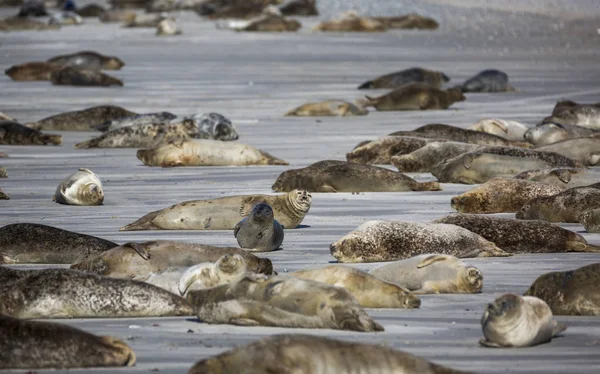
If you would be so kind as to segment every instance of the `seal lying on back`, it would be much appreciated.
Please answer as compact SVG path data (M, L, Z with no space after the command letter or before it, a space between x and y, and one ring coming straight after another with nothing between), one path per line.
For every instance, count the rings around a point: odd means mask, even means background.
M433 141L407 154L397 154L390 158L390 162L401 172L431 172L435 166L459 155L476 150L482 147L478 145L466 143L449 141Z
M327 100L327 101L308 103L294 109L286 113L285 116L355 116L366 115L368 114L368 110L346 101L338 100Z
M539 125L528 130L524 134L524 139L536 146L547 145L570 139L586 137L599 133L600 131L583 127L570 125L564 125L552 123L547 123L545 124Z
M552 253L575 252L593 252L600 253L600 249L596 246L588 244L581 235L548 222L535 220L527 221L474 214L453 214L434 221L436 223L453 224L464 228L494 243L505 251L513 253Z
M325 328L358 331L363 332L383 331L383 327L371 319L347 290L317 282L286 276L268 276L252 274L235 283L202 290L188 292L187 300L196 308L198 317L202 322L213 324L230 324L246 326L272 326L296 328Z
M125 64L122 60L115 56L106 56L94 51L80 51L75 53L66 55L60 55L49 59L47 62L53 63L65 67L75 67L80 69L97 70L120 70Z
M583 225L587 232L592 233L600 233L600 208L597 208L586 211L579 215L578 220Z
M579 138L566 140L548 145L537 147L536 150L554 152L578 161L587 166L595 166L600 164L600 137L590 137L586 138Z
M310 270L301 270L290 273L291 276L323 283L338 287L344 288L351 293L362 307L367 308L406 308L410 309L419 307L421 303L420 299L407 290L397 285L383 281L363 271L345 266L332 265L323 268Z
M46 144L59 145L62 143L62 135L47 134L43 134L39 131L26 127L17 122L9 121L0 121L0 144L11 145L48 145Z
M104 198L104 194L101 181L95 173L88 169L80 168L79 171L70 175L59 184L54 195L53 200L60 204L85 206L102 205Z
M540 196L550 196L564 191L566 187L548 185L544 183L515 179L494 178L481 185L451 199L451 207L461 213L500 213L517 212L525 204L530 200Z
M372 80L367 81L359 86L358 89L396 89L403 85L411 83L425 83L435 88L439 88L446 82L450 81L450 78L442 72L430 70L418 67L415 67L380 76Z
M434 19L426 17L421 16L417 14L407 14L407 15L387 17L372 17L377 21L381 22L389 29L420 29L433 30L437 29L439 25Z
M382 32L387 30L387 26L383 23L376 20L370 17L360 17L356 12L350 11L345 13L338 19L321 22L314 27L313 27L312 31L330 32Z
M547 304L537 297L527 296L522 297L515 294L504 294L488 305L482 317L481 321L484 338L480 340L480 344L487 347L524 347L537 345L547 342L560 333L566 330L565 326L554 321L552 312Z
M579 216L584 212L591 209L600 208L600 186L577 187L549 196L544 196L532 199L525 204L516 214L516 218L527 220L542 220L554 222L579 223Z
M92 236L77 233L49 226L30 223L17 223L4 226L0 228L0 263L52 263L56 264L71 263L83 256L99 254L107 250L119 246L116 243Z
M466 100L466 98L460 90L456 89L443 90L436 88L424 83L411 83L402 86L382 96L374 98L367 96L363 107L373 107L380 111L424 110L446 109L454 103Z
M262 203L254 206L250 214L242 219L234 228L234 236L241 248L259 252L272 251L280 247L284 238L284 234L283 227L274 218L273 209L267 204Z
M227 143L215 140L197 139L192 140L170 141L153 148L138 150L137 157L144 165L151 166L171 167L182 166L236 166L259 165L288 165L288 162L275 157L266 152L245 144L237 143Z
M105 132L125 127L129 127L137 125L141 125L159 123L164 123L177 117L176 115L168 112L159 112L155 113L137 114L133 113L128 116L124 116L106 120L94 126L94 129Z
M586 186L600 182L600 172L593 169L571 168L561 167L563 168L540 169L523 172L513 177L516 179L522 179L532 181L542 182L548 184L560 186L568 188Z
M296 189L302 189L313 192L391 192L414 191L437 191L442 189L437 182L418 182L403 174L387 169L370 165L351 163L343 161L325 160L300 169L288 170L280 174L271 188L275 191L287 192Z
M123 86L123 82L116 78L98 71L88 70L82 70L72 67L65 67L60 70L50 73L50 79L53 85L91 86L103 86L107 87L112 85Z
M491 242L478 235L458 226L445 224L429 224L401 221L387 221L375 220L365 222L356 229L330 245L330 253L340 262L366 262L389 261L404 259L431 252L452 255L460 258L473 257L500 257L511 256L511 254L504 251Z
M418 294L445 293L480 293L483 286L483 276L480 270L473 266L469 266L454 256L438 254L425 254L375 267L368 272L372 275L389 283L396 284Z
M141 243L129 242L102 253L90 255L77 261L71 265L71 268L116 278L135 279L143 279L152 273L157 273L172 267L189 267L200 263L215 262L224 255L231 254L240 254L246 261L248 271L259 273L273 274L273 267L271 261L266 258L260 258L240 248L228 247L216 247L207 245L170 241L151 241Z
M50 368L63 369L68 368L91 367L133 366L136 361L136 356L132 349L121 340L107 336L100 337L66 325L39 321L28 321L0 315L0 369L41 369Z
M48 117L33 123L28 123L24 125L37 130L79 131L93 131L95 125L107 121L130 116L135 115L135 113L118 106L107 105L105 106L96 106L82 110L62 113Z
M488 118L478 121L468 129L483 132L499 136L509 140L518 141L523 141L525 133L530 129L530 126L524 124L516 121L493 118Z
M385 136L373 141L369 141L360 143L350 152L345 155L348 162L352 162L366 164L390 164L392 156L406 154L417 150L429 143L435 140L431 139L403 136Z
M11 66L9 69L5 70L5 74L15 81L47 81L51 79L51 73L55 72L61 69L61 66L53 63L45 62L28 62L23 64Z
M554 314L559 315L583 315L600 316L600 290L598 287L600 280L600 263L594 263L574 270L561 272L551 272L544 274L537 278L525 293L525 295L538 297L546 302Z
M465 82L461 87L463 92L506 92L517 91L508 81L508 75L504 72L492 69L482 71L465 81Z

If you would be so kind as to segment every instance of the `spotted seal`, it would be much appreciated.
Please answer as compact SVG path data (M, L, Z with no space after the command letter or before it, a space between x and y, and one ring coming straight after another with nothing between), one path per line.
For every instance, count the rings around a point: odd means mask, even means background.
M106 87L115 85L118 86L123 86L123 82L119 79L98 71L90 70L82 70L72 67L65 67L51 73L50 74L50 80L53 85L91 86L99 86Z
M125 64L122 60L115 56L106 56L94 51L79 51L71 54L55 56L47 60L47 62L59 65L63 67L74 67L82 69L97 70L120 70Z
M456 102L460 102L467 99L460 90L456 89L441 90L424 83L411 83L399 87L388 93L378 97L374 97L366 96L366 101L360 103L365 107L373 107L379 111L425 110L433 110L446 109Z
M555 168L531 170L523 172L515 176L514 178L540 182L569 188L585 186L600 182L600 172L590 168L578 168L558 167L560 168Z
M445 124L428 124L409 131L399 131L388 134L394 136L413 136L427 138L445 139L457 142L494 146L509 146L525 148L532 148L531 144L523 141L519 142L511 141L499 136L478 131L466 129Z
M573 105L569 104L565 106L564 102L562 105L557 104L551 116L544 118L541 123L552 123L566 125L573 125L585 127L593 129L600 130L600 105L596 104L577 104Z
M367 115L369 111L352 103L341 100L325 100L327 101L313 102L302 105L287 112L284 116L358 116Z
M595 166L600 164L600 137L589 137L585 138L579 138L566 140L543 146L537 147L536 150L554 152L578 161L587 166Z
M90 170L85 168L80 168L78 171L70 175L59 184L53 197L53 201L61 204L70 205L90 206L97 205L102 205L104 198L104 193L101 182L98 176Z
M273 209L267 204L262 203L254 206L250 214L237 223L233 230L234 236L241 248L247 249L252 251L261 252L272 251L280 247L284 238L284 234L283 227L274 218Z
M450 141L432 141L417 149L407 154L396 154L390 158L390 162L401 172L431 172L435 166L459 155L479 149L481 145Z
M129 127L137 125L142 125L159 123L163 123L178 118L175 114L168 112L159 112L155 113L148 113L140 114L132 113L131 115L118 117L101 122L94 127L95 130L106 132L118 129L125 127Z
M466 80L461 87L463 92L513 92L517 90L508 82L509 79L507 73L493 69L488 69L480 72L474 76Z
M392 156L406 154L417 150L423 147L429 143L435 141L435 139L430 139L405 136L385 136L372 141L363 142L358 144L352 151L346 154L346 158L348 162L367 164L390 164Z
M600 233L600 208L588 210L580 214L578 218L579 222L583 225L587 232L592 233Z
M579 216L584 212L591 209L600 208L600 191L599 186L587 186L585 187L575 187L551 196L542 196L528 201L516 214L516 218L527 220L542 220L554 222L579 223Z
M135 113L118 106L106 105L87 108L82 110L60 113L40 120L32 123L26 123L25 126L38 130L78 131L93 131L95 125L108 121L135 115Z
M405 84L422 82L439 89L443 84L451 80L447 75L442 72L430 70L419 67L414 67L407 69L387 74L377 77L372 80L367 81L360 85L357 89L396 89Z

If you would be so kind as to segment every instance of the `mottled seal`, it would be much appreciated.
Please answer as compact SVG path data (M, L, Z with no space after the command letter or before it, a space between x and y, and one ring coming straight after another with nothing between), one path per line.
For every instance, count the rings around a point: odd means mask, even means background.
M287 112L284 116L359 116L368 114L368 110L346 101L340 100L327 100L325 101L308 103L300 106Z
M346 158L348 162L367 164L390 164L392 156L406 154L417 150L429 143L436 140L430 139L405 136L385 136L372 141L363 142L358 144L352 151L346 154ZM443 142L445 140L439 140Z
M400 16L384 17L372 17L377 21L381 22L389 29L415 29L434 30L438 28L439 26L438 22L431 18L425 17L413 13Z
M61 145L62 141L62 135L48 134L44 134L37 130L31 129L17 122L9 121L0 121L0 144L11 145L45 145L49 144L56 145Z
M53 197L53 201L61 204L70 205L90 206L97 205L102 205L104 198L104 192L102 188L102 184L98 176L90 170L85 168L80 168L78 171L70 175L59 184Z
M586 138L579 138L566 140L548 145L537 147L536 149L540 151L546 151L558 153L572 159L577 160L587 166L595 166L600 164L600 137L588 137Z
M383 331L383 327L371 319L354 298L346 289L331 286L321 283L288 276L268 276L252 274L235 283L202 290L188 292L187 300L196 308L198 317L202 322L213 324L231 324L247 326L271 326L305 328L325 328L358 331L363 332Z
M115 85L119 86L123 86L123 82L116 78L98 71L88 70L81 70L71 67L66 67L51 73L50 76L50 80L53 85L91 86L99 86L106 87Z
M480 72L474 76L466 80L461 87L463 92L506 92L517 91L508 81L509 79L507 73L494 69L488 69Z
M415 67L380 76L371 80L365 82L358 87L358 89L396 89L403 85L411 83L425 83L435 88L439 88L450 80L448 76L442 72L430 70L418 67Z
M8 177L8 173L6 169L7 168L1 167L0 167L0 178L6 178Z
M255 205L263 203L270 205L274 212L275 219L286 229L296 228L302 221L308 212L312 202L312 195L304 190L295 189L286 194L278 195L241 195L205 200L196 200L183 202L164 209L149 213L136 221L121 228L120 231L154 230L232 230L242 217L247 216Z
M25 126L38 130L78 131L93 131L95 125L108 121L135 115L135 113L118 106L108 105L102 105L81 110L62 113L51 116L32 123L25 124Z
M106 56L94 51L80 51L70 54L56 56L47 60L47 62L59 65L63 67L74 67L82 69L97 70L120 70L125 64L122 60L115 56Z
M182 34L182 30L178 26L174 18L170 17L160 21L157 26L156 33L157 36L169 36L178 35Z
M460 90L456 89L443 90L436 88L424 83L411 83L399 87L388 93L378 97L365 96L367 101L361 102L364 107L373 107L380 111L424 110L431 110L446 109L454 103L466 100L466 98Z
M52 25L32 19L15 16L16 17L9 17L0 19L0 31L12 31L33 30L37 31L50 30L56 30L60 29L60 25Z
M596 103L584 104L575 102L571 100L561 100L556 103L554 108L553 109L552 114L553 116L558 114L563 111L577 106L592 106L599 107L600 109L600 102Z
M583 315L600 316L600 290L598 287L600 280L600 263L594 263L574 270L559 272L550 272L539 276L525 293L525 295L538 297L546 302L554 314L559 315Z
M385 24L370 17L360 17L356 12L350 11L345 13L338 19L320 22L315 26L313 27L312 31L331 32L382 32L388 29Z
M250 214L242 219L234 228L234 236L237 240L238 244L242 248L258 252L272 251L280 247L284 238L284 234L283 227L274 218L273 209L267 204L262 203L254 206Z
M554 222L579 223L579 216L584 212L591 209L600 208L600 189L596 187L574 187L562 192L549 196L541 196L530 200L516 213L516 218L527 220L542 220Z
M600 172L593 169L573 168L561 167L563 168L553 168L524 171L513 178L540 182L569 188L576 187L587 186L595 183L600 182Z
M62 68L60 65L47 62L29 62L19 65L14 65L3 72L14 81L47 81L51 79L51 73L58 71Z
M132 349L121 340L107 336L97 336L67 325L47 322L22 320L0 314L0 369L38 369L53 368L57 369L89 367L133 366L136 361L136 356Z
M164 123L178 117L174 114L169 112L158 112L156 113L150 113L140 114L132 113L131 115L112 118L97 124L93 128L99 131L106 132L125 127L129 127L137 125Z
M565 187L549 185L541 182L534 182L517 179L494 178L481 185L451 199L451 207L461 213L490 213L517 212L525 204L530 200L539 196L550 196L564 191Z
M553 123L547 123L528 129L524 134L524 139L536 146L540 146L547 145L570 139L585 137L596 134L600 134L598 130L591 129L583 127L570 125L564 125Z
M52 263L57 264L72 263L82 256L99 254L107 250L119 246L116 243L92 236L77 233L45 225L29 223L17 223L7 225L0 228L0 263Z
M209 113L197 113L188 117L183 117L196 121L201 131L209 134L208 139L227 141L237 140L239 136L236 128L228 118L218 113L211 112Z
M373 220L364 223L337 241L330 245L330 253L340 262L366 262L391 261L409 258L418 255L432 252L436 253L454 255L461 258L472 257L500 257L511 256L511 254L504 251L491 242L478 235L458 226L445 224L430 224L402 221L389 221Z
M363 271L345 266L332 265L326 267L317 269L296 271L290 274L291 276L323 283L338 287L344 288L351 293L362 307L369 308L419 308L421 302L419 298L407 290L397 285L379 279Z
M390 192L413 191L437 191L442 189L437 182L418 182L403 174L387 169L370 165L351 163L343 161L326 160L317 162L305 168L288 170L280 174L271 188L275 191L286 192L295 189L302 189L313 192Z
M482 317L481 322L484 338L480 340L480 344L487 347L523 347L532 346L548 342L554 337L565 330L565 326L553 320L553 315L548 305L542 300L536 297L528 296L523 297L515 294L504 294L488 305Z
M587 104L563 105L559 108L555 107L552 115L543 119L541 123L553 123L567 125L574 125L600 130L600 105L596 104Z
M552 253L575 252L593 252L600 253L600 249L596 246L588 244L582 236L576 233L545 221L534 220L526 221L508 218L500 218L491 216L475 214L453 214L434 221L436 223L453 224L464 228L492 242L507 252L514 253Z
M8 196L1 188L0 191L0 200L10 200L9 194Z
M435 166L461 154L473 151L483 147L478 145L466 143L449 141L432 141L417 149L407 154L397 154L390 158L390 162L401 172L431 172Z
M273 274L273 267L271 261L266 258L260 258L247 251L232 247L222 247L173 241L150 241L141 243L129 242L102 253L90 255L73 263L71 268L116 278L133 279L142 279L152 273L157 273L172 267L189 267L200 263L215 262L224 255L240 254L246 261L248 271L259 273Z
M578 218L579 222L583 225L587 232L592 233L600 233L600 208L595 208L597 209L592 209L584 212L580 214Z
M286 16L315 16L319 14L316 5L316 0L289 0L280 5L279 9L281 13Z
M375 267L368 272L372 275L389 283L396 284L418 294L445 293L480 293L483 286L483 273L475 267L467 265L456 257L450 255L436 254L424 254L410 258Z
M518 141L523 141L525 133L532 127L517 121L492 118L486 118L478 121L469 128L471 130L479 131L499 136L509 140Z

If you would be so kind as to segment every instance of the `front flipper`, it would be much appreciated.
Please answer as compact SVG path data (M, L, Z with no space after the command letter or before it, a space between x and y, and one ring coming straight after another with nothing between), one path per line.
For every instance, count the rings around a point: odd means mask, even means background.
M139 243L131 242L130 242L123 244L124 247L128 247L133 249L145 260L150 260L151 256L150 252L147 249L147 247Z
M260 324L258 321L246 318L233 318L229 320L230 324L242 326L260 326Z

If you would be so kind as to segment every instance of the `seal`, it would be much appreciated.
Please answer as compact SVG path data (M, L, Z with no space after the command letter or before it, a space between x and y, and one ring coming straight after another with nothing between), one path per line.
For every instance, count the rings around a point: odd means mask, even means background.
M40 131L28 128L17 122L11 121L0 121L0 144L7 145L48 145L46 144L59 145L62 143L62 135L46 134L41 133Z
M125 127L129 127L137 125L144 125L149 124L164 123L170 120L177 119L176 115L169 112L160 112L156 113L137 114L133 113L131 115L112 118L101 122L94 127L95 130L106 132L118 129Z
M430 139L405 136L385 136L373 141L368 141L360 143L350 152L346 154L347 161L350 162L365 164L390 164L392 156L406 154L417 150L436 140Z
M535 181L558 186L562 186L568 188L586 186L593 184L600 181L600 173L592 169L560 167L562 168L541 169L526 171L519 174L514 177L516 179L522 179L531 181Z
M170 141L153 148L138 150L137 157L144 165L151 166L171 167L182 166L236 166L259 165L288 165L288 162L275 157L266 152L245 144L239 143L223 142L215 140L197 139L184 140Z
M104 105L87 108L82 110L62 113L51 116L32 123L27 123L24 125L32 129L41 130L68 131L93 131L95 125L107 121L129 116L135 115L135 113L118 106L108 105Z
M315 16L319 14L316 5L316 0L289 0L280 5L279 9L282 15L289 16Z
M438 22L431 18L421 16L413 13L400 16L386 17L373 17L373 19L382 23L389 29L411 29L434 30L440 27L439 26Z
M326 267L317 269L296 271L290 274L291 276L303 279L319 282L346 289L355 297L361 307L368 308L404 308L408 309L419 308L421 303L420 299L409 291L397 285L379 279L363 271L345 266L332 265Z
M16 281L0 285L0 290L5 297L0 301L0 314L21 318L80 318L103 317L139 317L193 315L193 309L184 299L158 287L138 281L110 278L68 269L45 269L36 271Z
M37 31L50 30L56 30L60 29L60 25L50 25L46 23L31 19L16 16L14 17L9 17L0 19L0 31L18 31L33 30Z
M598 130L591 129L583 127L570 125L564 125L553 123L546 123L527 130L524 134L524 139L536 146L542 146L551 144L570 139L586 137L592 136L599 133Z
M82 256L99 254L107 250L119 246L113 242L92 236L69 231L45 225L30 223L17 223L7 225L0 228L0 264L23 263L39 263L70 264Z
M474 76L466 80L461 87L463 92L513 92L517 90L508 82L509 79L507 73L493 69L488 69L480 72Z
M383 331L383 327L371 319L360 306L355 298L345 289L289 276L269 276L250 274L238 282L213 288L188 292L187 300L196 308L198 318L203 322L211 324L230 324L246 326L272 326L296 328L324 328L364 332Z
M48 16L49 14L47 11L45 4L42 0L24 0L19 10L18 16L21 17L30 17L28 16L37 17Z
M284 236L283 227L274 218L273 209L267 204L262 203L254 206L250 214L242 219L234 228L234 236L241 248L247 249L252 251L261 252L272 251L279 248L283 242Z
M289 19L283 16L277 7L269 6L263 10L263 15L245 22L239 22L235 21L229 23L229 27L237 31L250 32L294 32L301 28L301 23L294 19Z
M107 336L100 337L66 325L39 321L29 321L0 315L0 369L42 369L51 368L58 369L88 367L103 367L132 366L136 363L136 356L132 349L121 340Z
M599 186L588 186L586 187L575 187L550 196L541 196L530 200L516 213L516 218L526 220L543 220L553 222L579 223L579 216L586 211L591 209L600 208L600 191Z
M247 251L232 247L216 247L208 245L171 241L150 241L140 243L130 242L98 254L92 254L81 258L72 264L70 268L116 278L129 279L143 279L154 273L158 273L173 267L189 267L200 263L215 262L225 255L240 255L245 259L248 271L267 274L273 274L273 266L270 260L266 258L260 258Z
M94 51L80 51L72 54L61 55L50 58L47 62L59 65L63 67L73 67L81 69L94 70L120 70L125 64L122 60L115 56L106 56Z
M562 141L548 145L537 147L536 149L540 151L546 151L558 153L565 156L578 161L587 166L596 166L600 164L600 137L589 137L587 138L579 138Z
M552 116L557 115L561 112L568 109L578 106L592 106L599 107L600 109L600 102L591 104L583 104L575 102L571 100L559 100L555 105L552 112Z
M396 154L390 158L390 162L401 172L431 172L435 166L464 153L467 153L482 148L479 145L459 142L447 141L431 141L423 146L407 154Z
M458 226L445 224L430 224L402 221L390 221L372 220L364 223L337 241L330 245L330 253L340 262L367 262L390 261L405 259L418 255L431 252L452 255L460 258L475 257L500 257L511 256L511 254L504 251L491 242L478 235Z
M210 19L235 18L249 19L260 15L265 7L269 5L277 5L281 3L281 0L210 0L202 2L192 9L199 15Z
M341 100L327 100L325 101L308 103L291 110L284 115L286 116L358 116L367 115L369 111L352 103Z
M553 253L576 252L591 252L600 253L600 247L588 244L582 236L576 233L545 221L533 220L529 221L474 214L453 214L434 221L436 223L453 224L464 228L494 243L505 251L512 253Z
M532 128L530 126L517 121L508 120L493 118L486 118L480 120L471 126L469 129L499 136L511 141L523 141L526 132Z
M355 11L349 11L344 13L343 13L339 19L330 20L321 22L314 27L313 27L312 31L329 32L382 32L388 29L385 24L370 17L360 17Z
M70 175L59 184L54 195L53 200L61 204L87 206L102 205L104 198L104 193L102 188L102 184L98 176L90 170L85 168L80 168L78 171Z
M523 297L515 294L504 294L488 305L482 317L481 322L484 338L479 342L482 346L498 348L505 347L522 347L533 346L547 342L562 332L566 330L566 326L560 324L553 319L552 311L544 301L536 297L528 296Z
M8 196L1 188L0 191L0 200L10 200L9 194Z
M600 208L596 208L598 209L593 209L586 211L579 215L578 219L580 223L584 226L587 232L592 233L600 233Z
M8 174L6 168L2 167L0 167L0 178L7 178L8 176Z
M273 191L286 192L295 189L302 189L312 192L391 192L414 191L436 191L441 190L441 186L436 182L418 182L403 174L387 169L370 165L351 163L343 161L326 160L317 162L305 168L288 170L280 174L272 187Z
M218 113L210 112L212 113L197 113L189 117L183 117L192 120L199 124L198 126L201 131L209 134L208 139L227 141L237 140L239 136L235 127L229 119Z
M597 284L600 280L600 263L593 263L574 270L559 272L552 272L546 273L537 278L524 295L537 297L545 301L555 315L578 315L600 316L600 291Z
M157 27L156 36L169 36L178 35L182 34L182 30L178 26L174 18L171 17L164 19L158 23Z
M559 106L560 102L554 109L552 115L543 119L541 123L552 123L566 125L574 125L593 129L600 130L600 107L600 103L592 104L580 104L572 103L576 105L567 104L563 104Z
M55 72L61 69L61 66L53 63L45 62L29 62L19 65L14 65L3 72L14 81L47 81L51 79L51 73Z
M483 273L474 266L469 266L454 256L439 254L425 254L406 259L378 266L370 270L370 274L384 281L392 283L407 289L416 294L431 294L436 293L461 294L480 293L483 286Z
M403 85L413 83L424 83L439 89L445 83L449 82L450 78L445 74L443 72L425 69L420 67L414 67L407 69L387 74L377 77L372 80L367 81L360 85L357 89L396 89Z
M106 87L114 85L123 86L123 82L116 78L98 71L88 70L82 70L72 67L66 67L51 73L50 76L50 80L53 85L91 86L97 86Z
M517 212L525 204L530 200L540 196L550 196L564 191L565 187L549 185L541 182L534 182L518 179L514 179L494 178L481 185L451 199L451 207L461 213L506 213Z
M424 83L411 83L399 87L384 95L377 97L365 96L367 100L362 103L364 107L373 107L379 111L427 110L431 110L446 109L455 103L466 100L466 98L460 90L456 89L443 90L436 88Z

